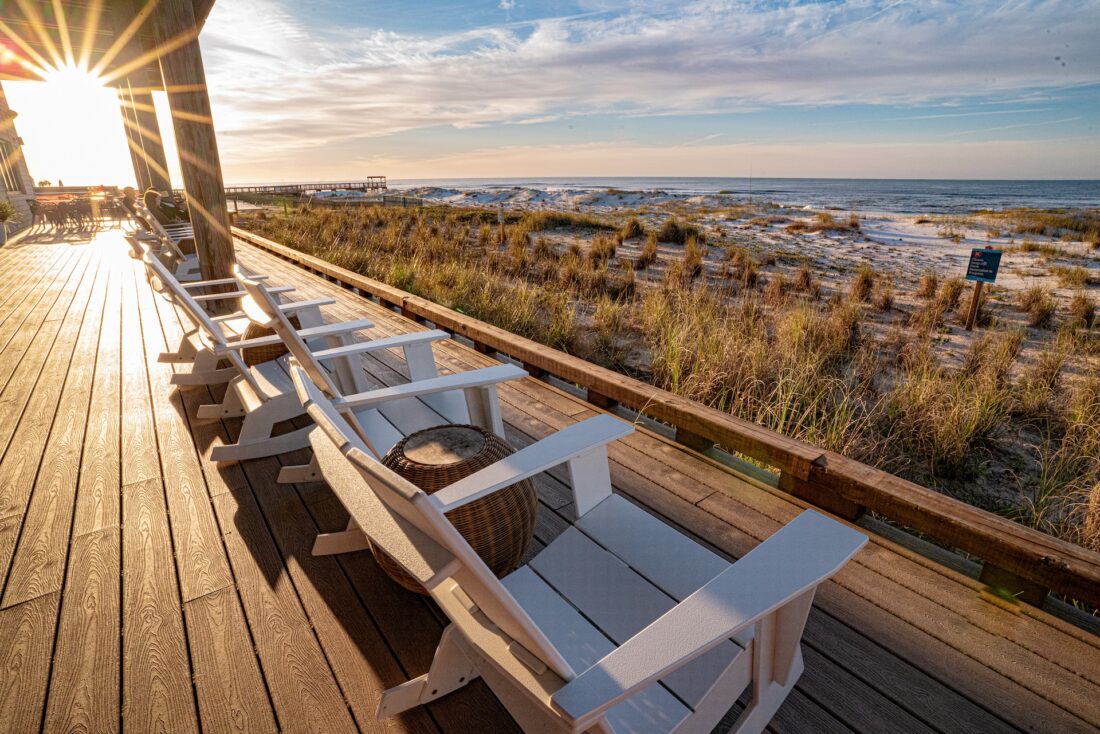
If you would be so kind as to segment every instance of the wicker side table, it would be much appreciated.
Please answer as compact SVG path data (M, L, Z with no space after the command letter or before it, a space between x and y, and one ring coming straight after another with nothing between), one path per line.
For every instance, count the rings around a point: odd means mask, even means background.
M479 427L470 425L446 425L426 429L409 435L392 448L382 463L430 494L435 492L513 453L514 449L499 437ZM447 517L497 576L501 578L519 565L533 537L537 508L537 496L532 480L525 480L448 513ZM372 552L378 563L394 581L409 590L423 594L424 589L381 549L371 544Z

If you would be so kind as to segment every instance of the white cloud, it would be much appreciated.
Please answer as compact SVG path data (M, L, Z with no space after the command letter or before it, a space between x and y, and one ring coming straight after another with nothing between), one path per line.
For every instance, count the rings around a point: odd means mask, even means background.
M516 4L514 0L500 0L498 7L503 10L508 11L514 9Z
M226 164L246 166L277 159L290 163L362 139L438 125L472 127L501 122L517 123L594 113L667 114L746 110L763 106L944 103L994 95L1025 99L1033 90L1100 82L1100 45L1094 40L1100 5L1096 0L1027 0L1003 5L992 15L985 3L946 2L785 5L750 1L697 0L670 10L667 4L635 3L627 10L503 25L433 37L420 37L367 29L313 29L310 19L295 17L275 0L238 0L217 4L201 38Z

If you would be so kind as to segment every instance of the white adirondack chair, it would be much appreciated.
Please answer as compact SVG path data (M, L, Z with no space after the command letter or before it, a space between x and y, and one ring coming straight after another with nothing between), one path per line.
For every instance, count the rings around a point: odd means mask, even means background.
M131 237L142 243L153 245L161 259L181 281L198 280L200 268L197 255L193 253L185 253L179 244L186 240L193 240L194 235L190 224L162 225L141 201L135 203L135 209L142 231L133 233Z
M512 365L500 365L440 376L431 347L434 342L448 338L446 332L436 330L413 333L321 350L312 349L294 329L266 286L255 279L241 275L240 282L250 297L242 301L242 308L255 322L272 329L279 335L314 383L337 404L375 455L380 458L406 435L421 429L444 424L474 424L503 437L504 431L496 389L497 383L526 377L526 371ZM372 388L361 361L362 355L397 347L403 348L410 380L407 384ZM349 528L350 532L337 534L315 546L315 551L343 552L364 547L362 535ZM315 457L309 465L282 468L278 480L283 483L310 481L319 477Z
M450 620L427 673L383 693L377 711L382 719L444 696L481 676L526 732L710 732L750 685L752 697L734 725L734 732L762 732L803 671L800 640L816 587L840 569L867 542L865 535L813 511L803 513L733 565L612 492L605 446L633 429L607 414L591 418L548 437L430 496L379 463L329 399L295 362L290 363L294 384L316 425L310 439L326 480L364 533L422 583ZM579 520L527 564L498 581L448 520L445 513L560 464L567 464Z
M229 344L240 342L250 321L245 314L239 312L221 316L213 316L206 311L206 304L228 299L238 299L246 294L242 291L195 293L211 287L240 286L235 278L181 283L152 250L146 248L143 258L148 282L156 292L179 307L191 328L185 332L174 350L161 353L157 361L188 366L188 371L175 373L170 381L177 386L194 386L224 384L240 373L232 364L226 365L225 349L216 346L222 342ZM279 304L281 308L293 313L306 328L324 326L319 307L335 303L330 298ZM241 348L276 344L279 340L276 335L247 341ZM293 286L268 289L278 295L293 291ZM369 328L370 321L355 325L358 329ZM257 275L258 280L268 276Z
M199 406L196 418L207 420L242 416L243 421L237 443L213 447L210 457L216 461L233 461L276 455L308 446L308 427L274 435L276 425L305 414L286 371L286 357L250 366L241 357L242 349L267 346L281 342L278 334L244 340L242 336L250 320L241 313L211 318L199 300L243 296L243 292L194 297L186 285L178 283L153 253L146 253L144 260L153 277L160 281L195 329L184 335L176 351L161 353L161 362L191 362L191 371L175 373L170 381L177 386L228 383L223 403ZM324 324L319 307L332 303L331 299L314 300L279 304L280 312L297 316L302 327L296 334L306 340L344 340L349 334L373 327L369 320ZM206 281L201 285L236 285L237 279Z

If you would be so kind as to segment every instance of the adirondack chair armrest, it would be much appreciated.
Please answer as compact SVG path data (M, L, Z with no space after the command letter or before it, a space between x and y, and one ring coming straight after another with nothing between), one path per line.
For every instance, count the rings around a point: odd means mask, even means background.
M345 322L331 323L299 330L298 333L305 339L341 335L373 327L373 322L364 319ZM243 340L231 341L224 345L219 345L214 348L214 352L220 355L235 350L272 345L280 342L282 338L275 334ZM222 318L240 318L242 314L238 313Z
M236 286L240 282L235 278L225 278L220 279L201 281L195 281L181 284L184 289L192 289L213 286L232 285ZM270 276L265 275L248 276L256 280L267 280Z
M501 460L438 491L431 496L431 500L439 504L443 512L449 512L523 480L537 475L554 467L597 452L607 464L603 449L606 445L631 433L634 426L608 415L598 415L568 427L536 442Z
M247 316L242 312L237 312L216 316L212 316L211 320L216 323L219 323L232 320L245 318Z
M318 361L334 360L339 358L391 348L400 348L450 338L446 332L439 330L433 330L399 335L315 351L313 355Z
M867 541L866 535L808 509L727 569L554 693L552 703L573 720L576 731L584 730L612 707L772 613L814 591L817 586L838 571ZM798 639L780 641L789 647L798 643ZM799 640L802 628L797 626Z
M295 313L295 312L334 304L335 300L331 298L321 298L317 299L291 302L287 303L279 304L279 309L285 313Z
M235 291L231 292L226 292L197 295L192 296L192 299L197 302L209 302L243 297L247 294L243 291Z
M244 297L247 296L247 292L238 290L238 291L197 295L191 298L197 302L214 301ZM292 286L279 286L281 287L270 288L269 292L275 294L279 294L291 292L296 289Z
M497 365L495 366L462 372L354 394L333 400L334 405L342 409L358 409L372 407L397 399L420 397L453 390L465 390L482 388L492 386L502 382L521 378L527 375L525 371L512 365Z

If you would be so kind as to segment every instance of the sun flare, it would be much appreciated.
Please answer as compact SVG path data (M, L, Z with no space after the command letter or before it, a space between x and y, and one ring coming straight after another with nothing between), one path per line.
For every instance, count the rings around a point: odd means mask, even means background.
M5 83L5 89L11 105L19 114L19 129L24 138L30 168L36 177L57 183L59 179L72 184L89 184L129 182L133 177L116 90L79 63L40 71L42 81Z

